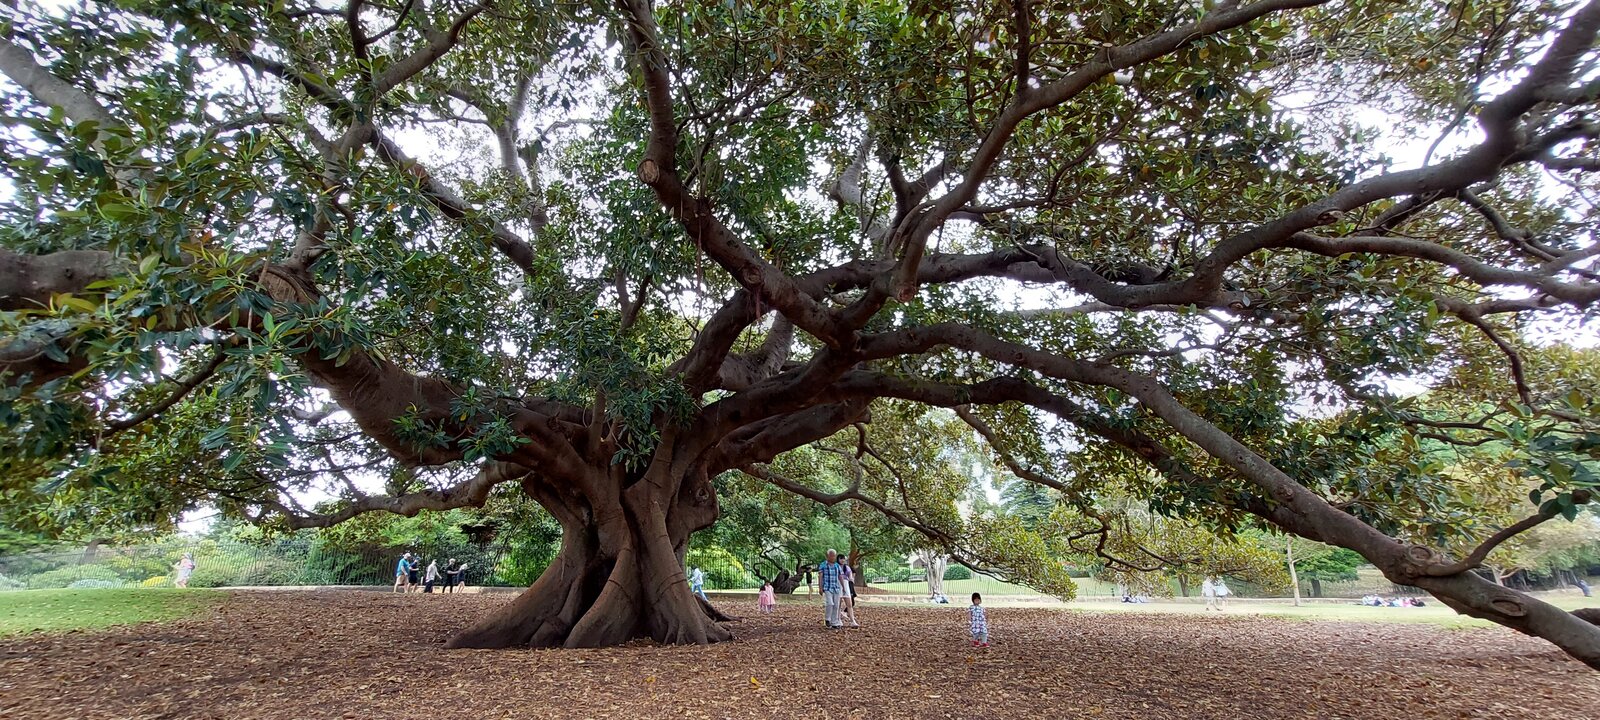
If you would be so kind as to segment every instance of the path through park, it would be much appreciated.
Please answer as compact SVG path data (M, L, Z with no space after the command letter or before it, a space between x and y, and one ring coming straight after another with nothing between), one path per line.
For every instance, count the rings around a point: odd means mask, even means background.
M0 640L0 718L100 718L793 718L1340 718L1589 717L1600 704L1600 676L1545 644L1498 628L1453 630L1422 624L1308 622L1251 616L1129 615L1000 608L993 611L994 648L976 652L964 644L960 608L868 607L861 630L826 631L815 608L790 603L768 618L741 607L735 642L707 647L665 648L644 644L600 650L443 650L445 637L511 597L506 595L398 596L367 592L236 592L209 615L174 623Z

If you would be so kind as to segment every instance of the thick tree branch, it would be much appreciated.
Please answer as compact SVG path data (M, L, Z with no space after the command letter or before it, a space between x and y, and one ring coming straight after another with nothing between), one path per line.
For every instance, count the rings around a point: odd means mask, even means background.
M1020 124L1033 114L1064 104L1103 78L1117 71L1157 59L1202 38L1236 28L1268 14L1322 4L1328 0L1263 0L1241 7L1222 7L1207 13L1195 22L1106 50L1093 60L1082 65L1062 78L1033 91L1024 92L1026 77L1013 99L996 119L966 167L962 180L954 189L907 218L907 223L897 228L893 246L902 249L902 260L893 277L891 294L905 302L915 291L919 265L923 258L928 238L953 213L974 199Z
M1462 560L1454 563L1428 566L1425 571L1429 575L1437 577L1455 575L1471 570L1481 565L1492 550L1513 537L1555 517L1559 512L1553 508L1536 514L1504 528L1492 535L1474 549Z
M692 196L679 178L676 159L679 135L671 93L671 77L667 59L658 42L656 22L648 0L616 0L627 29L625 46L633 66L642 78L651 131L638 172L640 179L653 189L660 204L683 227L690 238L738 282L789 318L793 323L834 348L851 346L854 333L799 287L793 279L764 259L717 218L708 199Z
M177 381L174 389L159 401L125 419L107 421L107 431L103 434L108 437L137 426L155 417L170 408L212 377L227 359L224 346L218 346L209 361L189 376Z
M259 502L281 517L291 529L330 527L361 514L380 511L411 517L425 510L435 511L466 507L481 507L494 487L502 483L517 481L530 473L529 469L512 463L496 462L485 464L474 477L450 487L436 490L432 489L398 496L362 496L346 502L336 510L326 513L297 511L281 502L272 499Z

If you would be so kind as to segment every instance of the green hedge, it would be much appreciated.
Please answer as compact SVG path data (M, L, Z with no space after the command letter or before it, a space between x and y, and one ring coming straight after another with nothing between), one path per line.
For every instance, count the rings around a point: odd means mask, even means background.
M207 562L199 560L189 579L189 587L200 588L214 588L225 587L239 584L237 581L239 574L236 569L214 562Z
M34 589L51 589L66 588L74 582L87 579L120 582L124 579L112 568L96 564L68 566L32 575L26 579L28 587Z
M944 576L944 580L966 580L971 579L972 573L970 569L963 565L955 564L947 567Z

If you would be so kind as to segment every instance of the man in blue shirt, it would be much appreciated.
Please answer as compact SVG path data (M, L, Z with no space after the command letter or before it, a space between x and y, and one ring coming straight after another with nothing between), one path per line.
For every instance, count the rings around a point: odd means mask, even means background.
M820 591L823 597L826 615L826 625L830 628L841 628L840 613L840 600L843 592L842 577L842 569L837 560L837 552L830 548L826 553L826 560L817 569Z
M409 588L402 589L402 585L405 584L412 569L411 554L407 552L402 555L397 564L395 572L395 583L392 592L408 592Z

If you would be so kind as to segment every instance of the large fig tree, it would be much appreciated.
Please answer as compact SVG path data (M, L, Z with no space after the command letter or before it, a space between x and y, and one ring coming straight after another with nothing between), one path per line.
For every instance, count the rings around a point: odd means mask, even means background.
M201 503L282 527L327 526L359 514L477 506L500 486L537 500L563 525L561 554L523 596L452 640L453 646L600 646L645 636L667 643L719 642L731 634L682 582L685 541L719 514L713 478L734 471L819 501L861 504L924 533L962 562L1021 567L1044 543L1004 516L966 525L953 504L921 506L946 485L937 450L875 447L872 423L951 406L1010 472L1061 493L1074 546L1113 556L1096 484L1113 479L1146 509L1226 532L1255 521L1358 552L1395 582L1423 587L1453 608L1547 639L1600 668L1600 627L1472 572L1500 540L1587 503L1597 440L1592 390L1521 357L1529 343L1583 332L1600 291L1594 260L1600 1L1386 0L843 1L97 0L8 3L0 29L4 135L0 139L0 366L7 523L145 521ZM1530 485L1529 515L1458 558L1407 519L1461 510L1446 480L1402 451L1421 440L1523 447L1512 481ZM842 484L818 486L782 463L797 448L830 459ZM1447 416L1413 404L1417 388L1450 386L1464 412Z

